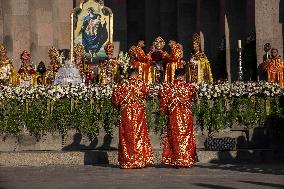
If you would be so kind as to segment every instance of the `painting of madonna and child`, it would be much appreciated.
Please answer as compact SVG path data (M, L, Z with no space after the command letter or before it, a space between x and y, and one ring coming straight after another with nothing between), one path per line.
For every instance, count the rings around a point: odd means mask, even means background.
M81 4L79 9L75 9L74 13L73 22L74 25L73 30L73 45L82 44L84 48L85 55L89 60L90 63L94 63L98 61L107 57L104 50L104 46L108 41L112 42L113 30L113 15L111 10L103 5L103 1L89 0L84 0Z

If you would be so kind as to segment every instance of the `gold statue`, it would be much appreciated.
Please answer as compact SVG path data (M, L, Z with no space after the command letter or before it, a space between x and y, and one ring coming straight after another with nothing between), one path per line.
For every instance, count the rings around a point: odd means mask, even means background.
M84 79L86 84L92 83L93 79L93 76L92 71L90 67L87 59L84 54L84 48L82 44L77 44L74 48L74 54L75 58L74 62L76 66L79 70L81 75Z
M16 84L17 80L16 74L14 70L14 68L12 62L7 56L7 50L1 43L0 48L0 85Z
M45 78L43 82L44 84L48 85L52 84L56 74L60 67L61 67L60 56L58 49L54 48L56 47L51 47L48 52L50 60L50 64L48 69L45 75Z
M209 61L204 52L202 51L201 46L201 42L200 35L197 33L196 32L193 36L193 45L194 53L191 58L189 66L190 71L189 77L186 79L189 81L197 83L212 83L213 81L210 65Z
M26 50L24 50L21 54L21 66L19 70L18 69L19 79L20 86L24 87L28 87L32 86L37 85L37 74L31 63L31 54Z
M116 58L113 58L114 45L110 42L108 42L104 47L104 49L107 55L107 59L102 62L99 66L98 68L99 70L99 83L104 85L107 84L113 84L116 80L117 73L118 69L118 62Z

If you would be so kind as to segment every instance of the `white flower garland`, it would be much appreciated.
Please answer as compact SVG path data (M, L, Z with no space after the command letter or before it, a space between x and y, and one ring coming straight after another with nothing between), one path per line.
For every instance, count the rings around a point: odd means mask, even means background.
M112 96L113 88L117 85L106 85L102 86L98 85L88 85L90 86L82 84L78 85L74 85L66 86L57 85L48 87L40 86L35 87L27 88L16 86L4 86L0 88L0 100L6 100L13 99L22 102L26 100L45 99L56 101L62 98L75 98L83 100L96 99L110 98ZM279 85L271 83L265 82L258 82L260 83L252 82L245 83L243 82L237 82L235 83L206 84L197 85L199 97L210 99L221 97L237 97L246 96L248 97L260 95L265 96L284 96L284 90ZM151 85L152 96L157 96L158 92L162 85Z

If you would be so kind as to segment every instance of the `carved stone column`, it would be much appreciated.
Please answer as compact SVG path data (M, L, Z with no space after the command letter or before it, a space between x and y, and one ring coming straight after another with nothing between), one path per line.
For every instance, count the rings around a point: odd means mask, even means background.
M6 1L2 1L3 9L3 44L7 47L9 54L14 60L14 65L17 70L20 66L20 53L25 49L30 50L31 45L30 41L31 37L30 24L31 24L30 19L30 0L12 0Z
M283 22L283 18L279 17L281 16L281 9L283 12L283 7L279 6L281 5L284 6L281 3L282 0L257 0L255 6L255 19L256 33L257 63L260 64L263 60L264 51L263 50L263 45L266 43L271 43L271 46L278 49L281 56L283 57L283 30L281 20L281 18Z

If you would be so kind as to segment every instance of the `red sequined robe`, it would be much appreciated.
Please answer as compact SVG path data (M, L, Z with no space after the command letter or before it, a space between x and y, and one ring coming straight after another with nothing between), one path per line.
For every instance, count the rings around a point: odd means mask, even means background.
M163 88L159 91L160 105L161 110L164 114L168 115L168 122L167 129L166 133L164 137L164 145L162 157L162 163L167 164L174 166L192 166L195 162L196 155L195 140L193 128L193 119L191 107L192 102L195 97L196 93L196 88L192 85L181 80L176 80L171 84L164 84Z
M266 72L267 70L267 78L268 82L277 83L282 87L284 87L284 72L284 61L279 58L273 58L268 60L265 67L264 68Z
M139 73L139 78L143 80L144 82L148 84L152 79L150 69L151 63L150 65L151 57L146 55L142 48L138 46L132 46L129 51L129 53L131 57L131 62L134 68L138 69Z
M169 55L165 56L164 58L165 64L166 62L165 69L165 76L164 81L167 82L171 83L175 80L174 79L175 72L177 68L181 68L183 67L182 62L182 50L177 44L176 46L172 48L172 50Z
M140 168L144 167L149 164L153 164L153 159L152 150L148 133L147 123L146 121L145 104L146 96L149 89L148 85L141 80L134 78L130 78L129 80L125 80L119 84L114 90L112 100L113 104L116 108L120 109L120 116L119 141L119 147L118 160L121 168Z

